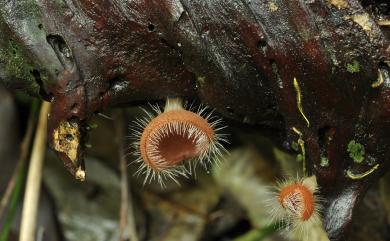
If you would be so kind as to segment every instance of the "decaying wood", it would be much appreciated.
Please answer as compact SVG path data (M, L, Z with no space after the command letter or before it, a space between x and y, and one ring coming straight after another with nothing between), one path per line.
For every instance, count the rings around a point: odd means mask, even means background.
M0 0L0 79L11 88L19 88L52 102L48 135L50 142L70 172L80 179L84 177L83 155L84 141L88 130L87 121L94 113L111 106L127 105L142 101L163 99L168 96L178 96L201 101L215 108L226 117L254 125L265 125L278 130L287 149L292 149L294 143L299 143L297 151L305 160L308 173L316 174L325 200L325 225L331 240L343 240L351 220L353 209L372 182L376 180L388 170L390 149L390 81L389 77L390 49L389 45L390 27L383 23L389 20L389 2L380 0L268 0L167 0L157 1L85 0L41 1L26 0L14 1Z

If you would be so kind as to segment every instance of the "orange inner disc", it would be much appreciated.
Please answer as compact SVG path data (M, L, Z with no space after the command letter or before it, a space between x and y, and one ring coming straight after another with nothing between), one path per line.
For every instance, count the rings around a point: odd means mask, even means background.
M309 189L303 185L298 183L294 183L285 187L281 189L278 200L283 207L295 215L297 210L299 211L298 216L304 221L308 220L314 212L314 199L313 195Z

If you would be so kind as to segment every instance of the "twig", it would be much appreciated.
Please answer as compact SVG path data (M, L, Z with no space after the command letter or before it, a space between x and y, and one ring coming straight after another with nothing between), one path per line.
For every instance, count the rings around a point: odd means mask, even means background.
M17 165L7 185L7 186L6 190L1 200L0 205L0 218L2 217L6 208L7 207L11 197L11 195L14 189L17 182L17 178L22 169L24 169L24 166L29 152L29 148L31 143L32 135L36 118L36 111L38 104L37 102L33 102L27 126L26 134L24 136L22 141L20 145L20 155L17 162Z
M390 26L390 20L388 19L384 20L381 20L377 21L377 24L381 26Z
M138 241L138 239L135 225L134 214L130 189L130 186L128 182L127 168L125 148L124 141L124 118L123 111L117 110L115 114L115 123L116 136L118 140L119 162L119 167L121 175L121 198L120 221L120 234L119 241L125 241L126 237L125 232L127 227L129 233L128 236L131 241Z
M44 102L42 105L38 124L34 140L34 143L31 155L28 174L23 204L23 205L20 234L19 241L31 241L35 240L36 222L40 189L42 176L42 172L43 162L46 146L46 141L47 119L48 114L50 107L50 103Z

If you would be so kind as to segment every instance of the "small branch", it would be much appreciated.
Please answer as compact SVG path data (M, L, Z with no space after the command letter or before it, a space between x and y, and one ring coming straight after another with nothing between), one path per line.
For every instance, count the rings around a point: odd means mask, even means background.
M138 239L135 225L134 214L131 195L129 198L130 193L131 194L128 180L126 155L125 151L124 134L125 132L124 125L125 127L123 111L117 110L115 114L115 128L119 153L119 167L121 175L121 199L120 222L120 236L119 241L126 241L125 232L127 227L129 234L129 239L132 241L138 241Z
M41 108L39 120L34 140L34 143L31 155L27 180L24 198L22 214L20 234L19 241L34 241L36 236L36 222L39 198L41 184L42 174L43 161L46 148L47 126L47 119L50 107L50 103L44 101Z
M390 20L386 19L388 20L381 20L377 21L377 24L381 26L390 26Z

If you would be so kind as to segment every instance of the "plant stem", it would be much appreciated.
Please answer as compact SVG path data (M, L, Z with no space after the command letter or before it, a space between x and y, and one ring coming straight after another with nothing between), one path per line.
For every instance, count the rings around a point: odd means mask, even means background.
M121 198L120 221L120 234L119 241L126 241L125 233L127 227L129 234L129 240L134 241L138 241L135 225L133 208L131 195L129 198L130 193L130 189L128 181L127 168L125 151L124 138L124 115L122 110L117 110L115 114L115 118L116 122L115 125L119 155L119 166L121 177Z
M43 160L46 148L47 126L47 119L50 107L50 103L44 101L41 107L39 120L37 128L35 135L33 147L30 159L30 163L28 173L24 198L22 214L20 236L18 241L31 241L35 240L36 221L40 191L42 175Z

